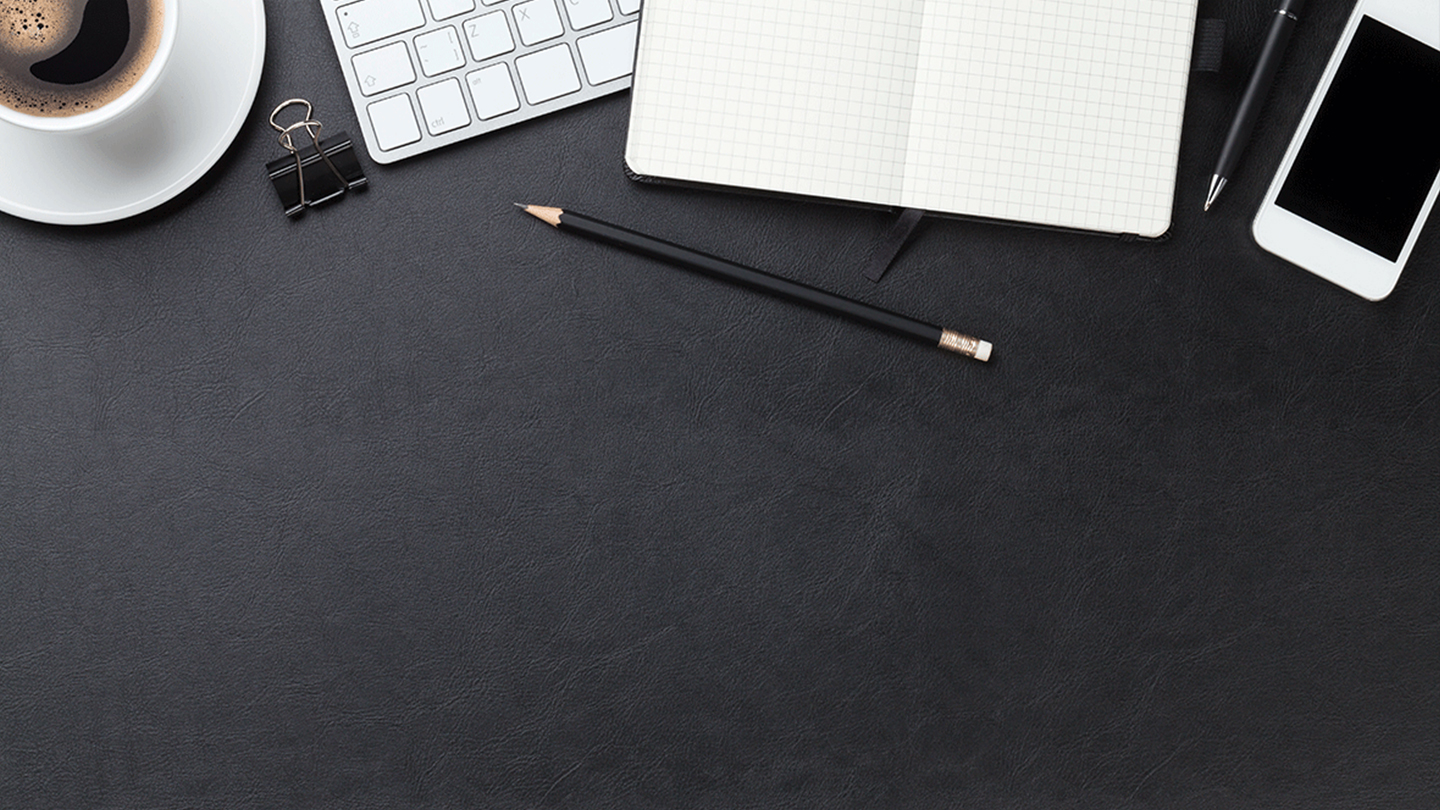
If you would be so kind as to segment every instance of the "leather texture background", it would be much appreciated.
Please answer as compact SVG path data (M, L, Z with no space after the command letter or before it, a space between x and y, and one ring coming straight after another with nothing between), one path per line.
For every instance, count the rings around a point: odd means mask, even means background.
M1440 228L1432 221L1391 298L1370 304L1257 249L1248 224L1351 5L1312 3L1237 177L1210 215L1200 211L1214 158L1269 15L1255 3L1202 3L1201 14L1231 20L1226 68L1191 82L1172 238L1152 245L980 223L929 221L880 285L861 277L863 262L892 219L886 212L635 184L622 171L628 97L611 98L388 168L365 161L372 190L292 223L282 215L262 167L280 153L263 119L279 100L305 95L329 127L358 132L316 1L270 2L267 71L251 121L223 162L180 200L122 224L68 229L0 219L0 808L1000 808L1433 808L1440 790ZM557 233L511 208L512 201L562 205L986 338L997 346L990 365L968 361Z

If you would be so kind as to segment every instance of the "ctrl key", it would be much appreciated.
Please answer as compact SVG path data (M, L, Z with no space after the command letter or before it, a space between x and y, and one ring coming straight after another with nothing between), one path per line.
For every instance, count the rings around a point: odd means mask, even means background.
M405 93L372 103L367 108L378 148L382 151L389 151L419 141L422 136L409 98Z

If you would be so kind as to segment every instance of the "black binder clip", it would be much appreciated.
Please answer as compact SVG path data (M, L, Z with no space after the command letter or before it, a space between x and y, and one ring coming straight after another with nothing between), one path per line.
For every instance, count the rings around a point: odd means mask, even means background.
M313 118L313 107L307 100L290 99L277 106L270 117L270 126L280 133L279 141L292 156L267 163L267 171L288 216L294 218L310 208L338 199L349 191L364 189L368 183L354 151L353 142L344 131L322 141L319 136L323 126ZM287 126L276 121L281 112L290 106L304 106L304 119ZM296 146L294 134L303 129L309 136L311 145Z

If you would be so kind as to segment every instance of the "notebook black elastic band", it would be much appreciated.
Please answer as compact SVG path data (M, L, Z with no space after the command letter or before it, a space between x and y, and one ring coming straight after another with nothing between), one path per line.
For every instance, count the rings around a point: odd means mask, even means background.
M1193 72L1219 72L1223 61L1226 23L1224 19L1204 18L1197 21L1197 32L1192 67Z
M864 272L866 278L873 282L879 282L891 266L905 245L923 217L925 212L917 209L905 209L884 238L877 243Z

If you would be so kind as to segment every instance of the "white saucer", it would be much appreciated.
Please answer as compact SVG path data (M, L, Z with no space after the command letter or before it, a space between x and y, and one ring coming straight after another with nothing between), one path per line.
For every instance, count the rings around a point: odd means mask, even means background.
M263 0L201 0L183 4L171 65L151 96L120 120L83 134L42 134L0 121L0 211L39 222L74 225L109 222L148 211L181 193L210 169L230 146L249 113L257 92L264 60L266 33Z

